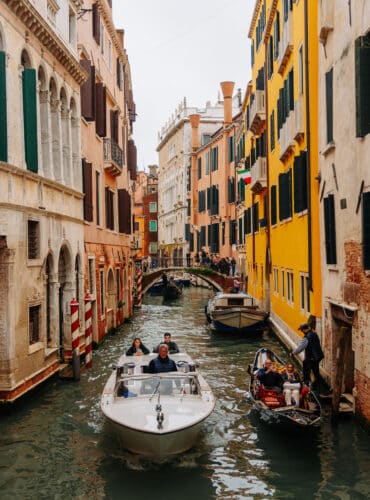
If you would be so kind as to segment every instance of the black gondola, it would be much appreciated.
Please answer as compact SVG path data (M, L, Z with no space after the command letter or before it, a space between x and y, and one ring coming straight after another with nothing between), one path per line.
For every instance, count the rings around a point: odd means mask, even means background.
M321 405L315 393L306 387L301 388L299 406L291 405L287 405L285 399L283 391L265 388L257 378L257 371L264 366L264 362L269 358L273 362L275 370L280 371L284 368L285 364L274 352L264 347L259 349L256 353L253 364L249 366L248 371L250 375L250 381L249 392L255 408L260 414L260 418L268 423L273 424L285 425L291 427L313 427L318 426L321 420Z
M169 280L171 281L166 285L168 286L163 287L162 294L165 300L171 300L179 298L182 294L182 285L178 286L173 280Z

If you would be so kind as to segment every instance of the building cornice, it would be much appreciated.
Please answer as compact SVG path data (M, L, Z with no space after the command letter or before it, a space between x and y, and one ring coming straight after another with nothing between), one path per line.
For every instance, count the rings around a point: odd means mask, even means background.
M122 64L127 64L127 56L125 51L121 44L119 39L117 35L116 29L113 22L111 12L107 5L105 0L95 0L98 5L99 12L104 20L105 25L114 44L118 54L118 56Z
M256 0L256 2L254 10L252 16L252 18L248 35L248 37L252 39L253 37L253 32L255 28L257 21L261 5L262 5L263 0Z
M68 72L80 86L87 78L87 73L80 65L76 58L72 55L70 51L53 31L45 20L28 0L2 0L17 17L37 38L48 51L65 67Z
M271 31L272 26L275 15L278 2L278 0L273 0L271 6L269 10L269 13L264 33L264 42L266 43L270 37Z

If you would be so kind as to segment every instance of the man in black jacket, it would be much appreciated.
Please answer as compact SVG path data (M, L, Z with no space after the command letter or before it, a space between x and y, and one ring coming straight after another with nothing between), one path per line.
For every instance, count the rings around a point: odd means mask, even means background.
M266 389L272 389L280 391L282 390L283 381L282 377L279 373L274 370L272 362L270 359L267 359L264 364L264 367L258 370L257 377Z
M319 367L319 363L324 357L319 338L316 332L309 327L308 323L304 323L299 326L298 330L303 331L304 337L298 347L292 351L291 356L298 354L304 350L305 354L303 362L303 379L305 384L309 386L310 380L310 376L311 370L314 375L315 379L313 387L318 390L320 385L324 386L325 384L320 374Z
M168 357L168 348L166 344L161 344L159 347L159 352L158 357L151 360L149 364L149 373L161 373L166 372L177 371L177 367L174 361Z
M171 334L167 332L164 335L164 342L167 346L170 354L175 354L180 352L178 347L176 343L171 340ZM155 352L159 352L159 347L163 344L161 343L152 351Z

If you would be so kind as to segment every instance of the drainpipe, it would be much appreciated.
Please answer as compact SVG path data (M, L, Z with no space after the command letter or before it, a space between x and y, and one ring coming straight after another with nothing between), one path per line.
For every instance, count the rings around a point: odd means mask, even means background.
M270 298L270 283L271 263L270 240L270 231L269 208L269 159L268 148L269 142L268 127L269 123L268 110L269 109L268 102L268 40L265 39L265 113L266 117L265 136L265 144L266 166L266 181L267 187L265 195L267 201L265 206L267 206L267 213L264 215L266 219L266 244L265 267L266 292L265 303L265 308L267 312L270 312L271 303Z
M312 273L312 224L311 201L311 152L310 115L310 111L309 104L310 106L309 79L309 62L308 58L309 52L308 47L309 41L308 10L308 0L304 0L305 34L305 93L306 97L305 101L306 113L306 126L307 148L307 167L306 171L307 187L308 191L307 196L308 200L308 225L307 229L308 243L308 286L310 291L313 292Z

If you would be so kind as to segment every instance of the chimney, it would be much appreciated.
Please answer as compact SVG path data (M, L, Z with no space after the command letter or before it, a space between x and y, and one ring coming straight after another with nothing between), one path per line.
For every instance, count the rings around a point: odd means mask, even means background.
M232 123L232 95L234 87L234 82L221 82L221 87L224 99L224 126L226 126Z
M195 151L199 148L198 125L199 126L200 119L200 115L198 114L191 114L193 115L189 115L189 118L192 129L192 150Z

